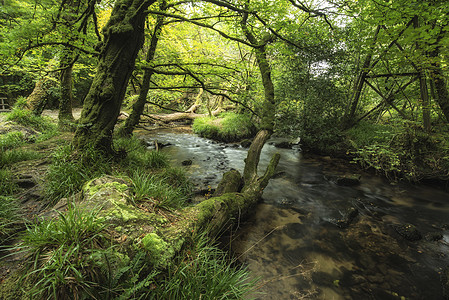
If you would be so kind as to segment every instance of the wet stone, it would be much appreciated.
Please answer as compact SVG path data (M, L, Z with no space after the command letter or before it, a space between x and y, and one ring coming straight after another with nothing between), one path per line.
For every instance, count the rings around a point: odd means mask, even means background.
M421 239L422 239L422 235L414 225L410 224L405 224L401 225L398 225L394 227L394 228L398 234L405 238L406 240L413 241L417 241Z
M438 241L442 239L443 239L443 234L440 232L430 232L426 234L425 235L425 239L428 241Z
M351 174L353 175L348 175L340 176L336 178L336 184L340 186L355 186L360 184L361 175L357 174Z
M188 166L192 165L192 161L193 160L190 159L182 161L181 165L182 164L184 166Z

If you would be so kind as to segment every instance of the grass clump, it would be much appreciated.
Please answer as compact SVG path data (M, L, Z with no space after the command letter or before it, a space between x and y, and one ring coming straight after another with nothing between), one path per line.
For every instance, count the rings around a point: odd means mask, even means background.
M4 169L0 169L0 195L5 196L11 195L17 190L17 186L14 182L14 176L10 170Z
M97 216L97 211L84 212L70 205L68 211L64 214L60 212L57 218L42 220L38 224L29 225L23 237L23 242L17 247L30 256L22 279L32 284L32 288L28 296L46 299L97 298L99 288L98 283L104 282L104 273L101 267L109 259L109 263L114 263L111 256L113 253L104 234L105 224L103 220Z
M0 236L4 241L4 238L8 236L15 231L15 225L21 222L20 209L18 204L18 200L12 197L0 195Z
M0 156L0 167L3 167L11 165L18 162L37 159L41 157L41 154L35 151L22 149L16 149L14 150L9 150L1 153Z
M1 152L19 147L25 144L24 140L25 138L22 132L16 131L12 131L0 136L0 148Z
M235 142L243 139L252 137L254 134L256 129L250 118L245 115L230 112L221 114L218 118L212 117L196 118L192 127L194 132L200 136L225 142Z
M53 155L53 161L46 175L46 196L49 201L53 203L62 198L66 198L75 193L81 190L84 183L96 177L98 177L104 174L111 174L111 161L99 152L92 148L86 148L82 153L74 153L72 148L69 144L68 146L64 146L55 151Z
M204 236L200 236L192 245L185 250L183 254L179 256L178 262L170 267L168 274L155 284L154 296L153 299L242 299L254 289L255 282L249 279L247 270L243 268L235 268L231 266L231 262L224 252L216 246L212 244L210 240Z
M174 209L184 207L190 198L192 189L190 183L182 170L170 168L161 173L151 174L141 170L137 170L132 174L131 178L133 186L133 203L140 203L144 202L150 204L150 206L168 209Z
M168 157L163 153L159 151L151 151L147 150L142 141L133 136L134 137L128 138L124 138L122 137L114 139L114 147L120 152L126 152L127 156L122 163L124 167L131 170L135 170L136 168L145 170L148 169L159 169L168 167L169 163Z
M44 131L54 132L57 130L57 126L50 118L39 116L34 115L30 110L23 109L21 108L15 107L11 112L7 114L6 120L15 122L21 125L25 126L30 127L40 132L46 132Z

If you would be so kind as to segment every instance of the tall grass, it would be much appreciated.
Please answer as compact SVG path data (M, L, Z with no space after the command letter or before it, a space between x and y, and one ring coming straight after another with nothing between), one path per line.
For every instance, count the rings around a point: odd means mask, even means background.
M38 116L34 115L31 111L25 109L19 108L14 108L11 112L7 114L6 120L15 122L24 126L30 127L36 130L41 132L48 131L56 131L57 126L50 118L46 117Z
M13 226L21 221L20 211L18 203L18 200L12 197L4 196L0 195L0 237L4 240L5 236L7 236L15 230Z
M62 198L65 198L81 190L84 183L89 180L102 175L112 173L111 161L99 152L92 148L87 148L82 153L74 154L72 147L69 145L59 148L53 155L53 161L48 170L45 181L46 191L46 196L49 201L53 203Z
M236 268L231 266L231 262L224 252L210 242L210 241L205 235L198 237L191 247L187 249L180 257L178 262L170 267L167 275L156 286L151 299L242 299L254 289L255 283L249 279L247 270L243 268Z
M96 210L86 213L70 205L66 214L60 213L58 218L42 220L38 223L29 226L22 238L23 242L17 247L29 255L27 270L22 278L32 282L33 286L30 292L30 298L36 297L46 299L65 299L84 295L85 297L91 295L95 285L101 275L101 271L97 261L102 259L101 251L107 245L105 236L103 232L106 226L102 219L98 217Z
M186 205L191 195L191 185L183 172L170 168L162 173L154 174L150 174L139 169L132 174L131 178L133 185L133 200L135 203L142 202L150 202L151 206L169 209L173 209L180 208Z
M13 182L14 176L10 170L4 169L0 169L0 195L7 196L13 194L17 189L17 185Z
M119 151L123 151L127 153L127 157L121 163L123 167L133 170L138 169L158 169L167 167L169 163L168 157L163 153L158 151L149 151L142 143L142 141L133 136L134 137L129 138L125 138L121 137L114 139L114 147Z

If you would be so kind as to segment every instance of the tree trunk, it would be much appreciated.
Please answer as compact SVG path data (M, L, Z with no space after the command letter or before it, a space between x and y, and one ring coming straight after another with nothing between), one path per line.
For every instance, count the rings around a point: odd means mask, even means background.
M34 115L39 116L41 115L44 109L47 104L49 95L48 94L48 89L53 83L52 79L48 77L43 77L37 81L33 90L31 94L27 98L27 108L32 111Z
M138 98L134 104L133 103L131 114L129 115L120 131L120 135L125 136L131 136L134 129L138 124L141 116L143 114L150 85L151 78L154 72L152 69L145 69L142 83ZM164 16L158 16L151 38L150 46L148 50L146 58L146 62L151 62L153 59L156 52L157 44L159 40L163 26ZM161 3L160 10L165 11L166 9L166 0Z
M248 41L252 44L258 46L254 48L256 57L256 61L258 65L261 74L263 87L264 87L264 101L262 110L261 115L261 129L266 129L272 133L274 127L275 105L275 97L274 86L271 77L271 67L268 61L266 53L266 44L271 40L271 36L268 35L263 39L259 42L256 38L247 27L247 23L248 13L244 12L242 17L241 24L242 29Z
M70 129L70 125L74 120L72 112L73 92L72 85L72 78L73 66L76 60L71 49L65 48L62 53L60 64L61 71L60 76L60 93L59 112L58 116L59 124L59 129L64 130Z
M420 66L418 66L419 77L420 89L420 93L422 104L422 110L423 124L424 128L427 133L430 133L431 128L430 119L430 105L426 80L426 77L424 69ZM419 22L419 18L420 17L416 16L413 19L413 25L415 29L418 29L420 26ZM421 46L419 42L417 40L416 44L416 48L419 52L421 50Z
M109 20L104 29L104 40L101 46L97 72L84 102L82 113L73 141L74 146L78 149L82 149L89 145L105 152L112 153L112 133L118 117L128 82L135 65L135 60L144 40L144 27L147 14L147 8L157 0L118 0L115 4Z
M437 45L434 50L429 53L431 60L431 67L429 70L430 77L433 83L435 89L437 102L441 109L445 117L447 122L449 122L449 95L446 83L445 76L441 67L441 61L439 57L440 55L440 46ZM437 39L438 44L444 35L440 34Z

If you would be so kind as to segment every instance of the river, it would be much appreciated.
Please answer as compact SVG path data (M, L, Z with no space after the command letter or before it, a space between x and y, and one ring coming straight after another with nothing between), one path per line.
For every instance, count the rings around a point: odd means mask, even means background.
M281 156L276 178L272 179L263 194L263 200L250 218L239 224L238 228L223 238L239 261L247 266L254 278L259 277L257 292L250 296L258 299L444 299L440 273L449 263L449 194L439 189L405 183L391 184L383 178L358 171L362 175L360 184L355 186L340 186L335 183L335 177L353 173L355 168L328 158L304 157L299 149L277 149L270 140L263 148L259 170L263 172L273 153L279 152ZM216 187L223 173L232 168L242 171L247 150L237 145L218 143L187 133L175 133L168 131L159 131L154 133L145 133L140 137L149 142L155 140L163 144L171 144L161 149L169 155L174 164L180 166L183 161L191 160L192 164L185 167L197 189L205 191ZM401 226L408 226L414 225L423 237L418 241L407 240L399 234ZM337 226L335 221L343 218L348 210L355 210L359 213L346 229Z

